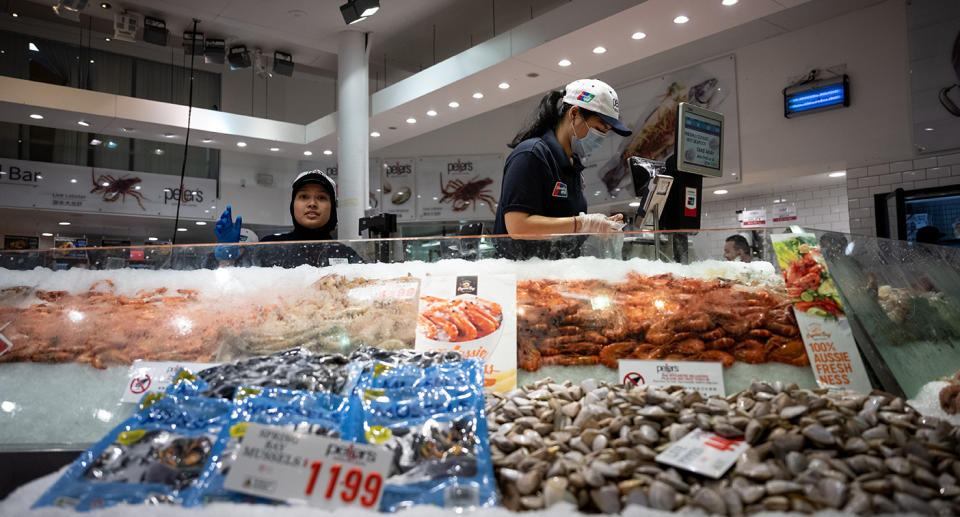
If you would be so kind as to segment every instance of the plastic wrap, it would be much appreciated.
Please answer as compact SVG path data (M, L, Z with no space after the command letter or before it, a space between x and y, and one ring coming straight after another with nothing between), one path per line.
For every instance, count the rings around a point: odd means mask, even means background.
M81 511L110 506L120 503L178 503L190 499L204 468L211 459L214 445L223 428L229 420L231 405L226 401L193 397L179 397L162 394L152 394L144 397L139 410L75 460L60 478L33 506L66 506Z
M459 363L438 365L424 369L408 366L392 367L378 363L360 377L353 399L355 430L363 442L382 445L393 452L393 460L381 501L381 510L391 512L419 504L431 504L460 510L496 504L496 500L484 407L482 364L474 360L467 360Z
M273 504L277 502L224 489L223 484L240 449L247 426L251 422L279 427L285 430L306 434L336 438L343 437L349 414L348 400L338 395L276 388L240 387L237 391L229 424L222 430L213 452L213 459L203 474L191 499L184 501L184 505L191 506L221 501Z

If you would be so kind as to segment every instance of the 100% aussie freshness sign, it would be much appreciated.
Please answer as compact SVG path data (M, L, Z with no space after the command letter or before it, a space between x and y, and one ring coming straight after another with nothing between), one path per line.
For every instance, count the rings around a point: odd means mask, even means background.
M295 503L299 502L326 508L355 505L376 510L379 506L384 480L388 475L391 458L389 451L381 447L298 433L271 426L252 423L246 427L240 451L223 485L228 489L253 495Z

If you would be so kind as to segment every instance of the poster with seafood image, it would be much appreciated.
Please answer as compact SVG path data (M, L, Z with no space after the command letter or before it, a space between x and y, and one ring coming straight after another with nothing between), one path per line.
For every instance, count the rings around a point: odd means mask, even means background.
M735 58L731 55L719 58L630 85L616 87L621 108L621 120L629 126L634 133L628 137L621 137L615 134L605 139L603 146L587 159L584 174L588 203L634 197L632 179L627 161L628 157L635 156L656 160L664 160L672 154L675 146L676 115L677 107L682 101L724 114L724 125L722 178L704 178L704 187L738 181L740 171L739 130Z
M496 207L500 194L504 156L497 154L492 155L470 155L427 157L420 158L417 163L418 211L420 220L494 220L496 212Z
M409 158L394 158L383 160L380 164L380 179L379 183L380 193L380 211L397 215L397 220L412 220L416 218L417 214L416 208L419 196L416 188L415 159Z
M872 388L843 308L843 304L834 279L828 270L815 236L811 234L777 234L771 236L774 251L786 284L787 293L792 299L794 312L813 372L819 385L826 388L848 389L867 394Z
M511 274L498 274L472 275L468 273L460 276L427 276L421 280L420 300L415 345L417 351L456 351L466 357L484 361L485 387L498 392L510 391L516 387L517 348L516 343L516 276Z

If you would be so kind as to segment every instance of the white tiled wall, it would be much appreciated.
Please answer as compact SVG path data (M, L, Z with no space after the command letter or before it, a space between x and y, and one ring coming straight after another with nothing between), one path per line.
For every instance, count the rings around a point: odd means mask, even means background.
M773 200L784 199L783 203L797 205L797 221L783 224L794 224L814 229L829 230L846 233L850 231L847 209L847 188L841 184L827 188L820 187L812 188L792 189L788 187L781 189L772 189L767 193L727 199L705 201L702 207L701 229L728 228L739 228L739 223L736 212L743 209L753 209L766 208L768 220L772 217L773 207L778 205ZM694 240L694 258L699 260L708 259L722 259L723 246L726 238L737 232L701 232ZM782 224L769 222L768 226L778 226Z
M960 184L960 153L954 153L874 165L867 167L847 169L847 196L849 211L850 233L876 235L874 200L874 194L889 193L898 188L909 190Z

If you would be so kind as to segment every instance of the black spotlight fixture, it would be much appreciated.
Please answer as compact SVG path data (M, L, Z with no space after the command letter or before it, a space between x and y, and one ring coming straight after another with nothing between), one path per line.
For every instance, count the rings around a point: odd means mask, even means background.
M203 54L205 63L210 64L225 64L225 54L226 48L224 39L207 38L205 41Z
M157 18L149 17L145 17L143 25L143 39L144 41L155 45L166 46L167 40L167 30L165 25L165 21Z
M345 22L349 25L360 21L376 13L379 9L379 0L348 0L347 3L340 6L341 13Z
M182 44L186 55L202 55L204 51L204 33L200 32L184 31Z
M294 63L291 54L279 51L275 51L274 55L273 72L285 76L292 76L294 68Z
M239 69L251 67L251 58L250 53L244 45L239 46L235 46L230 48L228 56L228 60L231 66L231 69Z

